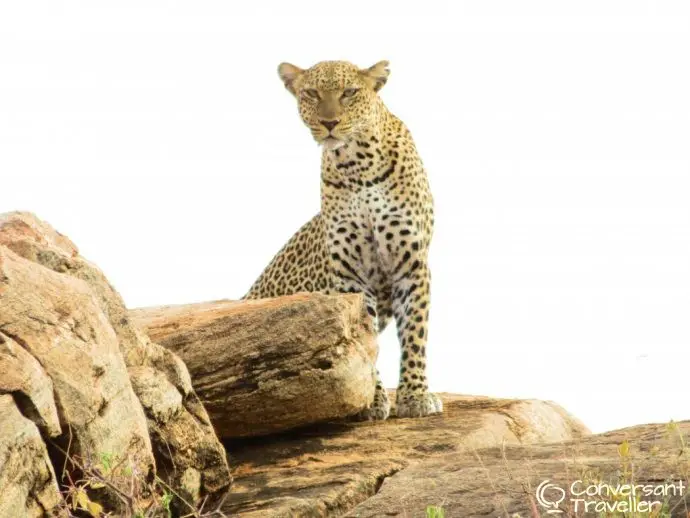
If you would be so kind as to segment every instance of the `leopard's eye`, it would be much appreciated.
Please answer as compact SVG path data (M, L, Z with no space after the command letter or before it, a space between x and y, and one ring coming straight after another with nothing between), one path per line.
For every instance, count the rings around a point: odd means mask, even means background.
M342 95L342 98L349 98L354 96L359 90L360 89L354 88L347 88L349 89L345 89Z
M308 97L315 100L319 100L320 98L318 91L315 89L306 89L302 92Z

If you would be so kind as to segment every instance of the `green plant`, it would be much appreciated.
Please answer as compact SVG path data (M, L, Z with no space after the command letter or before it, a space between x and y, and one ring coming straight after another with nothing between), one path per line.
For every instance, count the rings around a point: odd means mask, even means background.
M172 518L172 514L171 505L173 498L173 494L163 489L163 494L161 498L161 505L168 515L168 518Z
M426 511L426 518L445 518L445 512L443 508L439 506L427 506Z

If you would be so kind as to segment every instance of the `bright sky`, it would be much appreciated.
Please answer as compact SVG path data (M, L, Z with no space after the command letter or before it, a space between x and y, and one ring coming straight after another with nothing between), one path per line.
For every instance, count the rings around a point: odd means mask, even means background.
M433 288L429 351L430 382L433 390L498 396L556 400L596 432L637 423L690 419L690 392L687 381L690 358L690 3L682 1L430 1L422 2L350 0L346 2L42 2L0 3L0 211L31 210L74 240L85 256L100 266L131 307L240 297L288 237L319 209L319 150L298 118L295 103L277 78L276 67L283 60L305 67L324 59L346 59L365 67L385 58L391 61L391 78L381 93L388 107L409 125L428 170L436 201L437 227L431 253ZM382 337L379 365L386 386L396 386L399 352L392 327Z

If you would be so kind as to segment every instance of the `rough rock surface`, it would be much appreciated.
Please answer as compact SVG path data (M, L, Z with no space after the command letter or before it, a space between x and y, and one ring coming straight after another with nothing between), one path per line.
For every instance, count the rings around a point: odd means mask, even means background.
M31 419L49 436L68 433L64 425L93 431L78 437L84 444L81 452L119 454L122 441L129 436L138 446L133 447L142 464L153 465L153 452L159 472L170 484L190 498L224 491L231 482L224 448L217 439L207 414L192 388L188 372L182 361L167 349L151 342L127 317L127 310L121 298L98 268L81 257L71 241L31 214L17 212L0 215L0 333L4 334L4 344L0 344L0 368L21 366L22 372L12 377L0 376L0 392L12 392L22 405L22 413ZM50 382L54 385L56 400L51 402ZM55 418L55 408L60 415L59 424Z
M536 499L537 488L545 479L567 491L565 498L558 507L563 513L548 516L661 516L690 517L690 501L687 490L690 479L690 421L670 428L666 425L643 425L559 443L496 447L472 451L454 452L419 462L385 480L377 494L356 507L345 516L356 518L376 518L384 516L423 518L429 505L442 507L447 517L522 517L547 516L547 510ZM642 496L641 501L661 503L652 504L652 509L661 510L665 499L667 514L599 513L594 510L598 499L572 495L569 488L575 483L575 492L580 492L586 487L601 482L613 487L630 483L656 486L672 482L676 487L663 496ZM626 496L607 496L605 490L600 492L604 504L625 506ZM558 490L548 489L544 494L549 501L559 500ZM576 502L570 498L588 498L590 508L585 512L584 502ZM685 490L681 492L678 481L683 481Z
M234 468L234 486L224 509L229 515L254 518L339 516L374 495L384 480L400 471L404 472L415 464L435 458L443 459L461 452L471 455L473 450L502 444L515 445L544 441L558 441L584 437L590 433L585 426L554 403L538 401L502 400L478 397L443 394L444 414L420 419L391 419L382 423L333 422L316 425L277 436L236 440L226 443ZM385 511L369 516L386 516ZM469 515L449 513L448 517ZM483 489L491 490L487 482Z
M196 391L203 402L219 435L223 437L256 436L357 413L372 401L375 379L376 342L364 325L362 298L357 295L330 296L319 294L301 294L283 298L240 302L223 301L208 303L133 310L129 315L149 334L150 338L175 352L187 364Z
M30 420L23 416L15 404L13 396L0 393L0 517L24 518L35 517L43 517L45 513L57 507L61 500L54 471L49 459L45 445L35 424Z
M7 248L0 246L0 334L4 335L5 346L11 342L15 351L17 343L40 364L52 381L55 400L63 426L63 446L84 462L102 453L128 452L143 473L147 473L154 464L145 416L132 389L116 335L100 309L96 300L87 284L81 280L63 275L20 257ZM26 370L31 370L33 362L28 362ZM23 378L27 385L32 378ZM3 375L0 387L6 383ZM34 393L41 391L39 383ZM67 428L72 432L70 440Z
M53 385L52 381L39 362L20 345L0 331L0 393L14 394L15 400L21 402L23 411L48 437L56 437L62 432L53 394Z

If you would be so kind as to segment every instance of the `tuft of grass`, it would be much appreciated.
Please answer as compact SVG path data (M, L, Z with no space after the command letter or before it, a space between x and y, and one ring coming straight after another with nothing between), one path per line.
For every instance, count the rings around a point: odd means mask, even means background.
M426 518L445 518L445 512L443 508L444 507L436 506L427 506L426 511Z
M163 509L167 512L168 518L172 518L172 513L171 504L173 500L174 496L172 493L165 490L163 490L163 494L161 498L161 505Z

